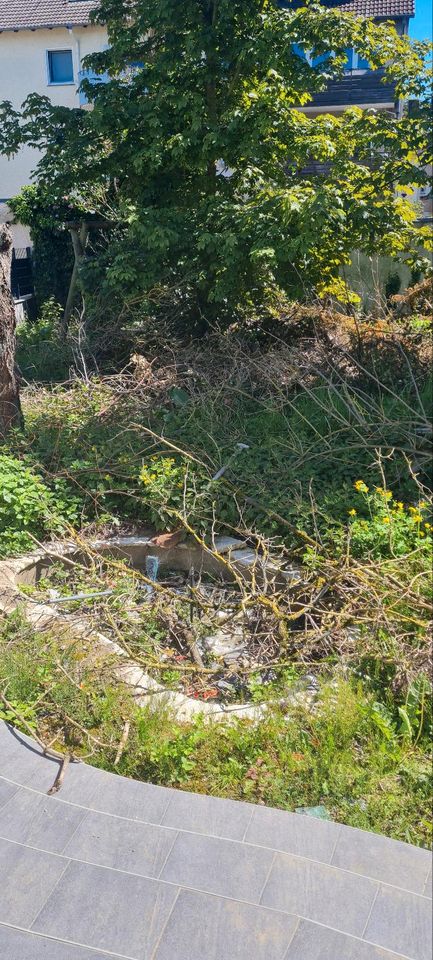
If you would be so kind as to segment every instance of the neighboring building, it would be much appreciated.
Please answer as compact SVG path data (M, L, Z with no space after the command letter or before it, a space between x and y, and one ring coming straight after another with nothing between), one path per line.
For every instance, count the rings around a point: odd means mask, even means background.
M313 117L327 112L337 116L351 106L388 112L399 115L403 108L403 102L396 97L395 84L389 81L384 82L384 70L372 70L367 61L363 60L355 51L348 49L347 53L348 61L344 76L340 79L331 81L325 90L315 95L311 103L300 108L305 113ZM330 8L338 8L343 12L372 19L377 23L393 22L399 35L408 35L409 21L415 14L415 0L321 0L323 6ZM427 221L432 219L432 203L430 185L414 191L413 201L419 204L422 211L421 220ZM313 177L325 175L329 169L329 165L317 162L313 162L301 172ZM311 63L320 62L321 58L316 61L312 60L308 53L298 47L298 55L305 58ZM301 6L304 0L295 0L296 5ZM288 6L291 0L282 0Z
M306 112L314 114L326 112L337 114L354 105L364 108L371 108L396 112L401 108L396 96L394 83L383 83L384 70L371 70L367 61L363 60L354 50L347 50L348 60L344 78L331 82L325 91L315 96L312 104L304 108ZM415 15L415 0L349 0L345 3L340 0L321 0L322 4L329 8L338 8L342 11L371 19L378 23L393 22L399 35L408 34L409 20Z
M82 73L82 59L89 54L103 50L108 42L105 28L90 23L90 14L97 4L97 0L0 0L0 99L10 101L17 109L31 92L35 92L49 97L53 104L71 107L84 106L84 98L77 93ZM0 156L0 221L10 220L10 214L7 203L25 185L31 183L31 173L37 164L39 152L26 147L10 160ZM31 243L27 228L17 224L12 227L16 257L21 258Z
M97 5L97 0L0 0L0 97L9 101L18 108L32 91L48 96L54 104L72 107L85 106L85 97L78 92L82 71L82 59L89 54L103 50L107 44L106 29L90 22L90 13ZM367 62L362 61L354 51L348 51L348 66L343 79L331 82L326 90L315 96L313 102L303 109L311 115L325 112L340 113L351 105L395 112L400 109L392 83L383 83L383 71L372 71ZM414 16L414 0L321 0L326 7L339 7L344 11L371 18L378 22L393 20L400 35L408 32L409 18ZM7 201L17 194L24 185L31 182L31 174L37 164L39 152L25 147L11 161L0 155L0 221L11 219ZM31 242L27 228L17 224L12 227L16 259L26 256Z

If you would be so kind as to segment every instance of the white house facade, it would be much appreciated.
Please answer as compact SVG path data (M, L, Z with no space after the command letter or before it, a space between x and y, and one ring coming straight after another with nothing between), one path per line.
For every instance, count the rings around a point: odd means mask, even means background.
M105 28L90 23L90 15L96 4L96 0L0 0L0 100L8 100L18 109L29 94L35 92L49 97L53 104L70 107L85 106L84 98L78 92L83 60L89 53L102 51L108 43ZM26 147L10 160L0 155L0 222L11 221L11 216L7 201L17 195L23 186L32 183L32 173L38 161L39 151ZM15 248L25 248L32 244L26 227L16 223L12 228Z

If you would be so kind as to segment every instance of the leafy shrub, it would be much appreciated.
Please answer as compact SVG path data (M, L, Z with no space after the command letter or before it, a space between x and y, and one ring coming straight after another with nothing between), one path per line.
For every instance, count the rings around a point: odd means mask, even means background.
M23 462L3 453L0 457L0 556L22 552L34 546L30 533L39 539L50 531L60 531L64 520L72 522L77 519L78 503L73 497L71 498L65 484L60 479L55 481L55 491L50 491L47 485Z
M357 480L354 485L357 494L356 505L349 510L352 554L357 557L369 556L373 558L396 556L403 556L418 548L430 554L431 548L431 536L432 526L426 519L427 504L421 500L417 506L407 506L401 501L394 499L392 491L377 486L372 492L363 480Z
M140 474L140 481L144 488L143 498L145 509L152 523L161 528L172 525L174 514L183 511L185 507L189 518L193 517L197 520L209 504L209 496L208 492L209 480L201 469L195 464L190 469L187 462L177 461L173 458L154 455L149 462L142 467Z
M67 378L69 369L73 359L70 347L65 343L59 341L58 332L59 321L63 310L53 297L41 304L38 322L27 321L19 327L17 339L17 362L22 374L27 381L50 382L58 382Z

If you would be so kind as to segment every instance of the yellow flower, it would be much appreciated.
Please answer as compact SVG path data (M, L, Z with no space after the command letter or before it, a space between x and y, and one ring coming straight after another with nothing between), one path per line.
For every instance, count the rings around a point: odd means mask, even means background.
M388 524L390 523L390 518L386 516L386 517L383 518L383 523Z
M421 501L419 504L419 509L426 509L427 505L428 504L424 501Z
M430 523L426 522L425 525L425 529L428 530L432 529L432 527Z
M423 518L422 518L421 514L417 513L414 513L412 519L417 523L421 523Z
M364 493L368 492L369 488L368 487L364 482L363 480L359 479L354 483L354 487L358 492L362 492Z
M409 512L413 513L417 513L417 508L413 507L414 506L409 506Z
M347 512L350 514L348 515L352 517L356 516L357 511L353 508Z
M400 511L404 509L404 505L403 502L397 502L396 507L397 505L398 510L400 510Z
M383 488L379 486L378 485L375 489L375 491L381 495L384 495L385 492Z
M392 498L393 494L391 490L390 492L389 490L384 492L384 495L388 500Z
M425 537L425 533L422 531L419 532L419 537L423 538Z

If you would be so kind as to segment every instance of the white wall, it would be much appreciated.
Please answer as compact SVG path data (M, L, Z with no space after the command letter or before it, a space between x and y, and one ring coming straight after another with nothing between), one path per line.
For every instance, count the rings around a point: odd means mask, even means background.
M31 92L35 92L49 97L53 104L74 107L80 106L77 91L78 77L82 59L90 53L103 50L107 42L106 30L102 27L91 26L84 28L63 28L34 30L6 31L0 34L0 100L10 100L17 109ZM31 176L40 155L38 151L26 147L10 160L0 155L0 221L9 219L7 206L3 202L19 193L21 187L32 182ZM75 81L71 84L49 85L47 70L47 51L72 49ZM13 230L15 246L26 246L30 243L28 231L19 224Z

